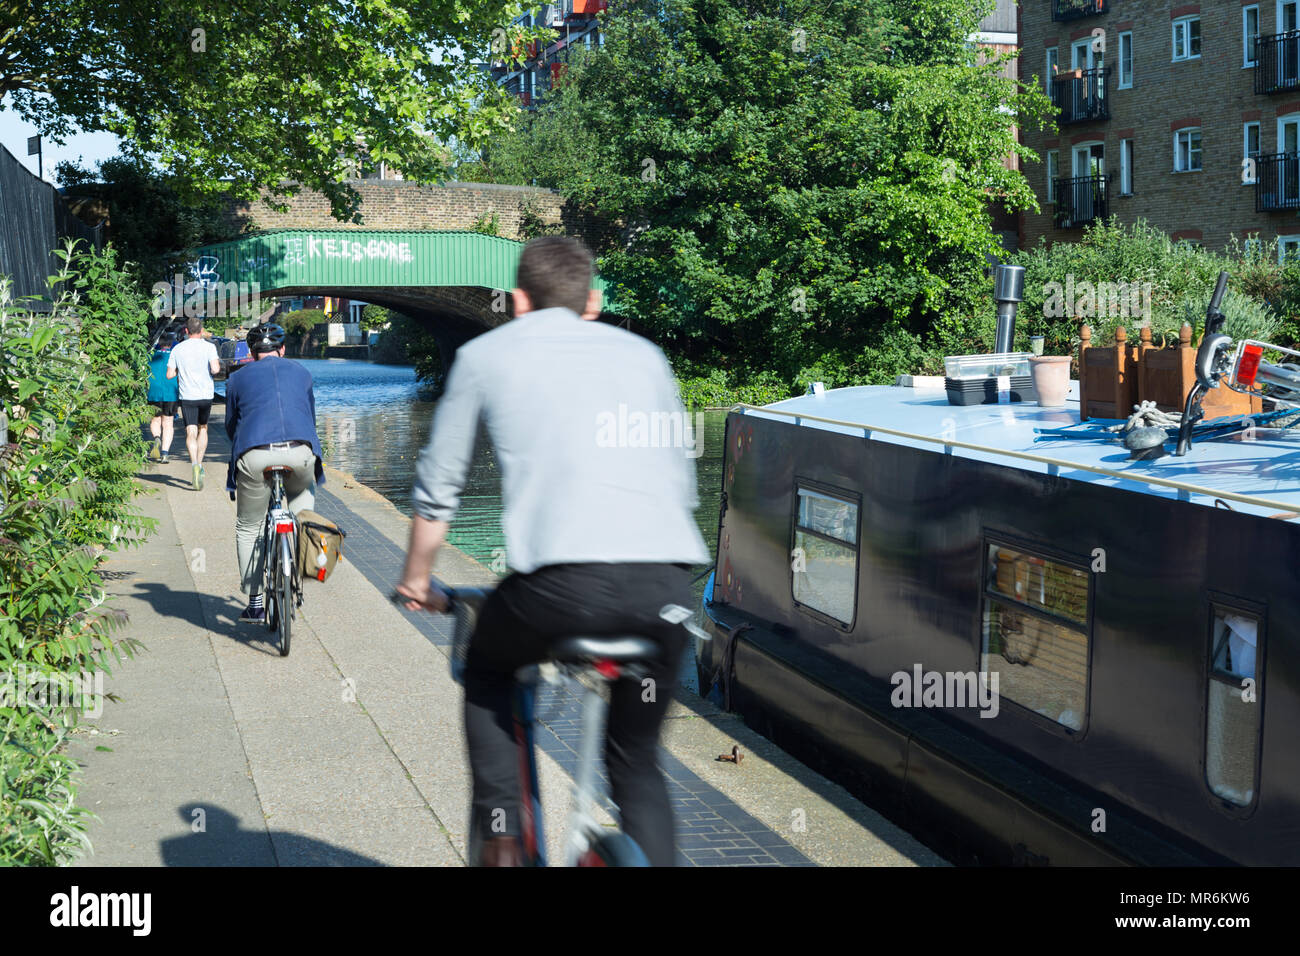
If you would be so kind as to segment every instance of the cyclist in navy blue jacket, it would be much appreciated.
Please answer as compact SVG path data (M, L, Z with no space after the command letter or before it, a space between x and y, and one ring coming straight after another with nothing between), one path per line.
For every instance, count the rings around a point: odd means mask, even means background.
M232 445L226 488L237 493L236 541L242 592L249 595L249 605L239 619L261 623L265 620L264 597L260 591L263 573L262 530L271 490L262 472L274 464L293 468L284 478L290 512L313 508L316 485L325 483L316 426L312 375L300 364L284 358L284 328L274 324L262 324L250 331L246 339L255 361L231 376L227 384L225 426Z

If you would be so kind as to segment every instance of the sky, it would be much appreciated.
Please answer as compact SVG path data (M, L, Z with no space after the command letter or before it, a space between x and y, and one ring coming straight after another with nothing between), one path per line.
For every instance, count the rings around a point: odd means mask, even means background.
M59 146L46 138L42 145L44 172L44 180L58 186L53 171L58 162L66 160L79 161L86 167L93 169L98 161L118 155L118 138L110 133L102 133L80 134L68 137L64 146ZM10 107L10 101L6 98L0 104L5 108L0 109L0 146L4 147L33 173L37 172L37 155L27 156L27 140L37 132L33 126L21 120Z

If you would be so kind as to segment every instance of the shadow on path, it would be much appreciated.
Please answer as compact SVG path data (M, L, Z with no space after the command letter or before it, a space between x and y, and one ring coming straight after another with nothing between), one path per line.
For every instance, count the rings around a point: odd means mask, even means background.
M192 831L188 836L167 838L159 845L164 866L382 866L382 862L335 845L295 833L244 829L239 818L223 808L191 803L178 808L179 817Z

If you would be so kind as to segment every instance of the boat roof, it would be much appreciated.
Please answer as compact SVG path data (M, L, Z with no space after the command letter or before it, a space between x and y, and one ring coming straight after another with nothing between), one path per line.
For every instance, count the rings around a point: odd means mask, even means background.
M1234 510L1268 516L1287 511L1300 511L1300 430L1257 428L1249 441L1242 435L1224 439L1195 441L1186 457L1173 457L1174 439L1165 444L1170 454L1155 460L1133 460L1118 439L1104 440L1082 435L1114 420L1079 421L1078 381L1074 381L1064 409L1040 408L1035 402L957 406L949 404L943 387L862 386L827 390L762 406L739 406L744 415L794 422L796 426L858 436L868 440L889 442L1127 490L1216 508L1215 498L1223 499ZM1079 433L1079 437L1040 433L1035 429L1064 429Z

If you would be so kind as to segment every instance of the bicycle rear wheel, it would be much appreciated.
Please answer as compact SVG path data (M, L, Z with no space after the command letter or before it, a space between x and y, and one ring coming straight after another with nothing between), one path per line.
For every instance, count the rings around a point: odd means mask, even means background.
M578 860L577 865L581 867L649 867L650 863L642 850L627 834L620 832L611 832L600 837L594 843Z
M282 533L277 536L277 553L274 558L276 566L276 599L278 618L279 653L282 657L288 655L290 650L291 626L294 614L292 586L293 572L293 549L290 534Z

